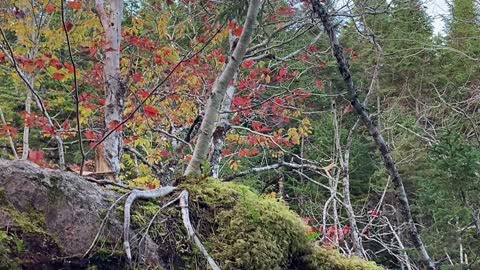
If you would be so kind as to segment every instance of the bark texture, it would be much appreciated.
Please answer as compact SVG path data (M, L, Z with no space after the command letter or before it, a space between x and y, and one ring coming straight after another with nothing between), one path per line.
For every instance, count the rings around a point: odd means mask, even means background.
M200 129L198 138L191 161L189 163L185 172L185 175L194 174L192 175L197 175L201 173L201 163L207 159L208 153L210 148L210 144L221 105L229 84L237 71L243 59L253 33L257 15L262 1L260 0L251 0L249 6L246 20L243 27L243 32L236 47L225 68L215 82L213 88L206 105L205 114Z
M121 26L123 15L123 0L114 0L105 2L102 0L96 0L96 10L105 32L105 54L104 65L105 97L106 97L104 123L107 130L119 124L122 120L124 108L124 90L121 83L120 62ZM117 130L106 138L97 152L96 163L96 172L113 172L117 177L120 171L120 160L123 153L123 147L122 132Z
M415 224L403 182L396 165L392 157L389 149L378 127L374 122L358 98L357 89L353 81L349 65L343 53L343 49L338 40L331 18L325 5L318 0L312 0L313 11L316 16L321 19L324 29L327 33L341 74L348 92L348 98L354 108L364 124L365 124L374 140L381 154L384 161L384 165L392 179L396 191L396 195L400 206L401 215L408 224L408 233L414 245L428 269L436 269L435 265L428 253Z

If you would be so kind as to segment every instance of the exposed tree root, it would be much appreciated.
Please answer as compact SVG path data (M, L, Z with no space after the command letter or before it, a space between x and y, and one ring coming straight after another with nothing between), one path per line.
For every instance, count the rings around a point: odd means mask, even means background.
M125 203L124 216L124 247L128 261L131 263L132 259L129 235L131 214L131 209L133 202L137 199L149 199L160 198L169 195L178 188L171 186L166 186L155 190L149 191L144 191L136 190L130 193ZM178 197L169 202L160 208L148 225L147 229L142 238L143 240L148 233L148 231L158 213L178 200L180 201L181 210L183 223L187 231L189 238L193 238L193 241L200 251L206 258L208 263L213 270L220 270L219 267L207 251L196 234L190 220L188 205L188 191L183 190Z
M127 257L127 258L130 263L132 258L131 251L129 239L130 222L131 214L131 207L133 203L136 199L150 199L163 197L171 193L176 190L176 187L167 186L157 189L149 191L144 191L136 190L131 193L126 200L125 204L124 215L124 247Z

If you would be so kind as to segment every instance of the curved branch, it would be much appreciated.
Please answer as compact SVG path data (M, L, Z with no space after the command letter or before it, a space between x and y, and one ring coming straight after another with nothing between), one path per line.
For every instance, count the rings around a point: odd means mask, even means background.
M176 190L176 187L169 186L165 186L155 190L147 191L135 190L130 194L126 200L124 210L124 247L128 261L131 262L132 257L129 239L130 224L131 212L131 207L133 203L136 199L150 199L162 197L166 196Z

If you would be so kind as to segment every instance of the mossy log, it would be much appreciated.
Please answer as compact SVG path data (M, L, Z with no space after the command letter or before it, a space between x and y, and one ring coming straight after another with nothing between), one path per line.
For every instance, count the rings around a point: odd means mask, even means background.
M192 224L205 247L222 269L381 269L373 263L354 258L345 258L333 250L323 250L305 238L305 227L296 214L289 210L285 204L274 198L260 196L244 186L232 183L223 183L209 179L190 179L179 184L178 192L155 201L140 201L135 203L132 214L132 242L135 261L127 265L122 247L122 223L123 207L119 206L109 215L92 252L84 256L95 238L110 207L122 194L96 185L75 174L44 169L28 162L0 160L0 269L208 269L205 259L188 237L182 221L178 203L162 209L163 205L176 198L181 190L188 190L190 194L189 206Z

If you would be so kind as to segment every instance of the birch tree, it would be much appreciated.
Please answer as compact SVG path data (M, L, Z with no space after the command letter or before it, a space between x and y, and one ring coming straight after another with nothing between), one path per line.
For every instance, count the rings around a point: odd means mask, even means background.
M229 85L235 74L238 70L247 50L251 38L253 33L257 15L262 1L260 0L251 0L249 6L246 19L243 28L242 34L230 58L228 63L220 75L216 80L206 105L205 114L200 127L198 139L194 149L193 155L185 171L185 175L197 175L201 173L201 164L207 158L213 133L215 129L215 124L219 115L219 110L222 105L222 101L227 91Z

